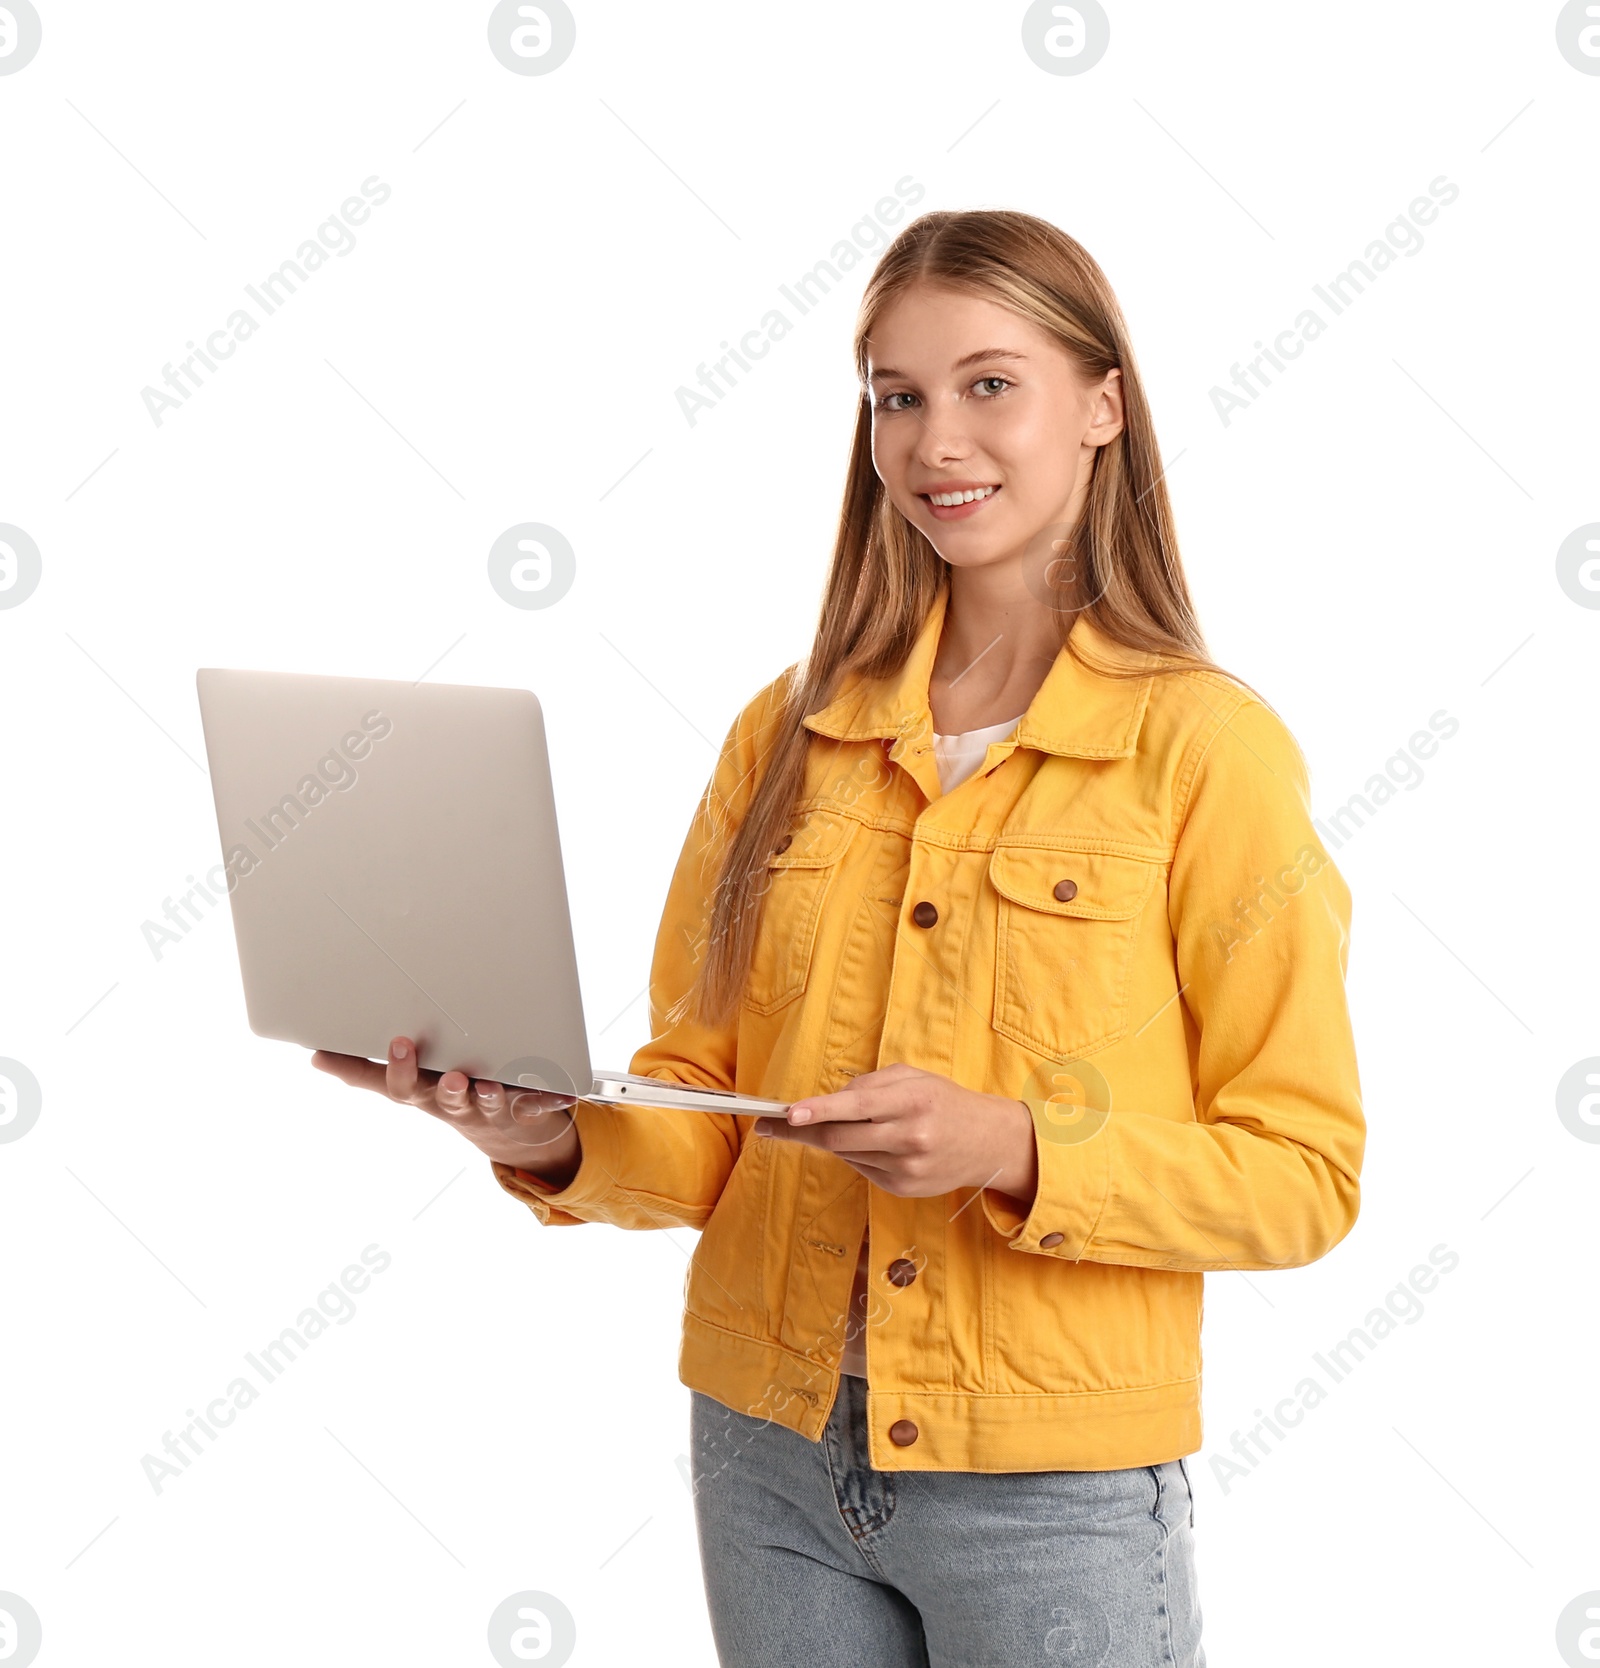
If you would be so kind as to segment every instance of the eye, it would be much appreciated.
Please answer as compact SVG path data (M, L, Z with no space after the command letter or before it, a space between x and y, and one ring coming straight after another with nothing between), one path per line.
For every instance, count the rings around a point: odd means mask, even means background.
M979 379L975 386L982 388L988 384L999 384L987 397L992 397L1013 385L1006 377L995 375Z
M899 411L907 409L906 407L894 405L889 402L902 398L914 400L914 396L901 391L886 394L880 397L876 403L878 409L886 411Z

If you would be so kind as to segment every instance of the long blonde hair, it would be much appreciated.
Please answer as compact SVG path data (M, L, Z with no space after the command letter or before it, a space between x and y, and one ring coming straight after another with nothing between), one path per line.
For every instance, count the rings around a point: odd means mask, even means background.
M801 719L829 704L847 673L879 678L900 670L948 576L944 559L892 503L872 463L868 341L883 310L912 284L929 283L974 293L1012 309L1051 335L1092 381L1121 368L1124 432L1096 451L1085 508L1053 570L1078 575L1091 601L1073 612L1065 589L1055 606L1062 643L1080 664L1092 665L1068 637L1078 611L1114 642L1159 658L1141 668L1091 667L1105 677L1138 677L1196 668L1222 672L1208 656L1183 571L1151 415L1119 305L1103 271L1078 241L1044 220L1016 211L930 211L909 224L885 251L865 288L854 334L854 357L862 389L835 545L812 648L794 669L755 771L749 807L730 836L714 885L704 961L679 1009L711 1024L725 1020L748 980L770 853L789 825L804 784L810 733Z

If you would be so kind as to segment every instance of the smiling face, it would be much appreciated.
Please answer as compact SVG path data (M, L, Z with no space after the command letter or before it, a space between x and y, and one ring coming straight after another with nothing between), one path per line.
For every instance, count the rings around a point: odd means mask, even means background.
M873 464L896 508L956 568L1013 562L1042 571L1054 557L1053 545L1082 511L1095 452L1123 431L1120 370L1091 381L1051 335L1005 306L965 291L918 282L900 294L883 310L868 340Z

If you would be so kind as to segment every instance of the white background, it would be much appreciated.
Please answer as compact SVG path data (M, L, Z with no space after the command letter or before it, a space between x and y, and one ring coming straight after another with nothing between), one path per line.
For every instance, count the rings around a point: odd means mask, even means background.
M38 542L42 582L0 621L5 788L0 1047L43 1085L38 1125L1 1149L0 1582L42 1616L45 1663L486 1663L489 1612L523 1587L556 1594L577 1620L576 1663L712 1662L683 1457L689 1399L675 1372L689 1234L542 1229L449 1129L313 1073L304 1052L248 1032L228 918L217 913L156 959L141 927L219 855L194 689L197 666L248 666L532 687L546 705L595 1060L623 1065L646 1035L645 974L668 874L723 732L748 697L809 647L858 396L847 349L867 258L714 410L687 424L674 396L909 175L932 207L1020 207L1064 226L1101 261L1124 304L1158 423L1188 571L1213 653L1272 700L1308 754L1318 815L1336 811L1442 708L1460 730L1335 856L1355 896L1350 985L1370 1132L1360 1223L1328 1259L1300 1271L1207 1279L1205 1445L1191 1461L1208 1657L1217 1666L1558 1663L1556 1617L1599 1581L1593 1327L1599 1151L1556 1116L1561 1075L1596 1053L1593 670L1600 619L1556 583L1557 546L1599 515L1593 170L1600 85L1557 52L1554 5L1113 4L1110 51L1084 75L1047 75L1021 49L1022 8L887 0L793 8L579 4L573 55L550 75L511 74L487 49L488 5L41 5L43 49L0 87L0 517ZM338 1324L159 1495L140 1465L373 1243L393 1260ZM357 237L158 427L140 396L376 173L393 191ZM1460 195L1255 405L1222 424L1210 394L1443 174ZM1274 1452L1224 1487L1216 1458L1442 1243L1460 1265ZM519 521L554 524L576 549L577 582L555 608L515 610L486 581L489 544ZM623 779L641 808L608 813L601 790Z

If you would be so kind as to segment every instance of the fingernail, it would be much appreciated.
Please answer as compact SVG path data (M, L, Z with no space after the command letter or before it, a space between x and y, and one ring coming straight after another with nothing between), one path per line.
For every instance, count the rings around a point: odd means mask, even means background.
M407 1057L408 1052L407 1045L402 1041L397 1041L392 1046L392 1054L395 1059L403 1059Z
M808 1107L791 1107L789 1113L789 1121L797 1124L809 1121L812 1115L812 1108Z

